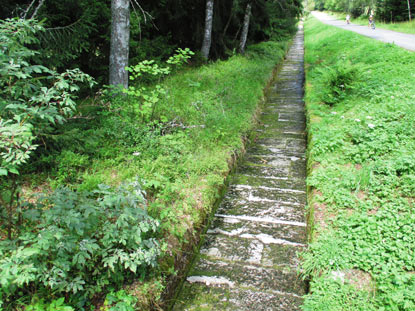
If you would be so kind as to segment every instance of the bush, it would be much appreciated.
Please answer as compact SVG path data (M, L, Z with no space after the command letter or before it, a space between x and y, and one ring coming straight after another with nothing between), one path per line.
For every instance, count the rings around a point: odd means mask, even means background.
M345 99L354 88L359 80L359 68L355 65L353 65L349 62L341 60L329 67L326 67L321 70L321 83L326 87L322 87L322 93L321 98L323 102L331 106Z
M124 185L115 190L102 185L92 193L77 193L65 188L56 190L52 195L40 199L37 205L23 211L24 229L17 239L1 241L0 246L0 306L11 303L15 296L34 290L43 293L49 297L71 293L71 303L78 303L100 291L110 284L118 284L135 275L145 276L147 267L156 266L161 250L160 243L154 238L160 223L149 216L144 207L144 197L139 184L135 182L128 185Z
M49 131L51 126L64 122L66 118L72 114L76 106L73 93L79 90L76 82L88 82L92 87L94 83L91 77L83 73L78 69L69 70L60 74L43 66L31 63L33 58L38 52L32 50L26 46L39 42L34 34L43 31L42 27L32 20L13 19L0 22L0 42L3 42L0 58L0 176L4 176L10 173L17 174L20 165L28 160L32 152L36 148L35 141L37 137Z
M27 306L25 310L28 311L73 311L75 310L71 307L64 304L64 298L62 297L53 301L49 303L41 299L41 300L34 302Z

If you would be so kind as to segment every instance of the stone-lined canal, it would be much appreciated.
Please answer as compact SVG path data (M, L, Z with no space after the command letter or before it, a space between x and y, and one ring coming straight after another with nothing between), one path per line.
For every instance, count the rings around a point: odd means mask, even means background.
M273 84L261 117L261 124L258 128L258 140L249 147L243 161L233 176L227 193L217 210L200 251L186 279L173 310L277 310L290 311L299 310L305 290L305 285L298 276L297 270L298 262L297 252L306 245L306 224L305 217L306 187L305 183L306 167L305 151L306 147L304 101L303 103L304 63L303 31L299 30L285 60Z

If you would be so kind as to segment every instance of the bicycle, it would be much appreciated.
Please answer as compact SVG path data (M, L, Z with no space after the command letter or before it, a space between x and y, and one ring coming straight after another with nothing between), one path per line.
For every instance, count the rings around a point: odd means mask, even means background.
M370 15L369 20L369 27L373 29L374 31L375 27L375 23L374 19L372 15Z

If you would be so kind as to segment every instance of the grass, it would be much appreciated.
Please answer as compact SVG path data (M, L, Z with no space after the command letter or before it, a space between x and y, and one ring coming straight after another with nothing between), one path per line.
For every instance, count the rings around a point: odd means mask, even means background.
M415 62L413 53L392 45L379 42L356 34L323 24L311 18L305 24L306 99L309 139L308 159L309 175L307 182L309 189L309 207L314 225L309 249L303 254L303 268L305 275L311 278L311 293L306 296L303 309L307 311L380 310L415 310L415 228L414 224L415 180L415 131L413 126L415 119Z
M235 55L225 61L219 61L196 68L185 68L161 82L167 93L155 108L153 122L143 122L134 110L137 106L134 98L122 97L116 100L103 97L87 100L81 105L79 115L47 137L46 148L40 148L36 159L25 169L28 176L24 189L26 194L65 185L80 191L93 191L100 183L115 186L127 180L139 180L147 195L149 215L161 221L161 239L168 245L159 267L150 273L153 279L141 280L132 285L132 291L139 299L138 310L145 310L157 304L168 277L176 275L175 261L182 258L190 247L186 245L195 241L198 231L210 213L228 174L233 160L244 149L244 143L255 124L254 116L263 97L263 91L276 66L284 57L289 42L265 42L248 48L245 56Z
M375 19L376 27L379 28L386 29L398 32L406 33L411 34L415 34L415 19L410 22L409 21L405 22L401 22L393 23L384 22ZM356 18L352 18L350 23L367 26L368 24L368 18L366 17L360 17ZM345 20L347 14L345 13L338 13L330 12L331 15L333 15L339 19L344 20Z

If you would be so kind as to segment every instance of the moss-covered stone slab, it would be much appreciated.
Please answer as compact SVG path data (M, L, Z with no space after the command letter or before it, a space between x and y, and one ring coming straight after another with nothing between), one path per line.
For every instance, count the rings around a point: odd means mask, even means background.
M228 311L268 311L272 310L285 311L299 311L302 300L300 297L287 294L267 292L261 292L249 289L234 288L213 286L208 286L203 283L192 284L187 281L183 288L183 293L176 302L173 311L204 311L221 310Z
M303 249L304 246L296 245L288 245L272 243L272 239L268 242L267 240L249 239L219 235L208 235L205 240L205 242L200 251L201 255L210 260L218 260L232 262L238 262L250 264L259 265L266 267L291 267L295 271L299 261L296 254Z
M304 102L302 97L288 98L279 98L278 96L274 96L267 99L269 103L264 110L265 112L269 109L275 108L282 109L288 109L292 108L294 112L295 111L304 111ZM270 94L274 95L276 94L272 93Z
M247 202L252 201L261 201L268 202L272 201L277 202L287 202L293 204L291 205L305 204L306 196L304 191L296 189L284 188L274 188L263 186L237 185L233 185L229 195L225 199L232 199L236 198ZM257 171L261 170L263 172L267 170L267 167L256 167ZM255 170L252 170L251 173L255 173Z
M241 216L248 215L255 217L264 217L264 216L285 221L300 222L305 222L305 209L299 204L292 204L289 202L281 201L277 202L271 201L258 201L232 200L228 200L220 205L217 210L217 214Z
M298 253L304 250L305 245L303 246L282 245L278 244L265 244L262 254L262 258L261 265L264 266L271 266L275 268L278 267L285 267L287 266L293 269L293 271L298 271L299 262Z
M272 176L268 178L260 176L254 175L249 175L238 172L231 177L232 184L237 185L249 185L253 187L264 187L282 189L287 189L296 190L301 192L305 192L306 187L305 178L292 178L285 176ZM305 165L305 160L297 157L291 157L290 167L292 166L294 161L296 164L297 162L301 163ZM267 157L252 156L251 158L257 161L264 161L266 162L271 160ZM305 171L305 167L300 169Z
M206 276L227 281L220 284L225 284L230 287L241 288L252 288L259 291L267 291L282 292L302 296L305 292L305 288L304 284L301 280L296 271L287 267L282 267L278 269L253 265L246 265L235 262L228 262L215 260L211 260L201 257L189 273L187 280L191 277L199 277Z
M270 244L277 244L296 245L306 243L305 230L305 224L298 222L289 222L271 218L272 217L260 217L256 218L251 216L229 217L215 217L212 224L212 229L207 230L209 234L218 234L233 237L231 236L247 239L256 239L262 241L269 241Z
M271 156L285 157L287 158L292 156L303 157L305 153L303 152L295 152L286 149L287 140L284 140L284 148L281 147L275 144L267 144L273 141L263 140L265 141L259 140L256 145L249 149L250 154L254 155ZM291 127L287 126L284 130L290 133L294 131L302 130L295 127L295 126Z

